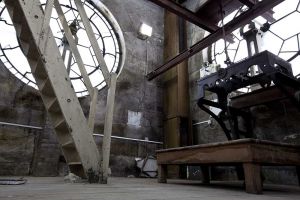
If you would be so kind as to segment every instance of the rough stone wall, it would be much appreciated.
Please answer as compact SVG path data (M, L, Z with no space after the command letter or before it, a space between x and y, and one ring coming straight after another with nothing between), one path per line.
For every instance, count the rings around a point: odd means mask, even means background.
M118 79L116 93L117 94L115 103L113 127L112 134L118 136L141 139L149 138L149 140L162 141L162 128L163 124L162 107L162 85L156 80L150 82L145 79L145 75L163 63L163 22L164 10L146 0L124 0L104 0L103 2L110 10L116 18L123 31L125 40L127 53L126 60L122 73ZM112 144L111 160L112 174L124 176L130 174L134 174L134 158L154 154L156 149L161 147L156 145L131 142L118 141L113 139ZM96 115L95 133L103 133L104 123L105 109L100 109L105 107L107 90L100 91L100 98ZM141 40L137 38L138 29L142 21L153 27L153 36L147 40ZM101 137L96 139L101 145Z
M162 88L158 81L149 82L145 79L145 75L163 62L163 9L145 0L104 0L103 2L110 10L116 18L120 25L123 31L125 39L127 52L126 62L121 75L118 79L116 97L112 135L141 139L146 139L158 141L162 141ZM4 66L0 65L0 121L24 124L44 127L43 131L31 131L27 129L0 126L0 175L21 175L54 176L58 174L59 163L61 152L57 143L56 137L46 114L38 92L31 88L25 85L11 74ZM119 176L136 175L135 162L134 158L154 154L155 150L161 146L157 145L133 142L113 139L112 142L111 159L112 175ZM97 106L95 133L103 134L107 89L105 88L99 92L99 98ZM147 40L141 40L137 38L137 33L139 26L143 21L153 27L153 36ZM84 112L87 116L89 105L89 97L80 99L84 109ZM101 150L101 142L102 138L96 136L96 141Z
M39 131L41 132L36 137L36 148L33 155L33 162L31 175L36 176L57 176L59 173L59 158L62 153L61 152L60 147L58 143L57 138L52 127L52 124L50 120L48 115L46 115L45 118L43 126L43 131Z
M253 117L254 133L258 139L260 139L298 144L300 144L300 127L299 123L300 117L300 112L288 101L281 101L251 108L251 113ZM191 98L190 105L191 115L193 122L201 122L209 119L209 115L201 110L197 105L198 89L195 81L199 80L200 76L200 71L204 58L205 54L201 52L189 59L190 94ZM193 127L194 144L198 144L225 141L227 140L221 128L215 123L211 126L204 124ZM266 182L290 184L297 184L296 172L294 167L263 167ZM202 29L192 24L188 24L188 46L191 46L202 39L206 33ZM222 167L217 168L213 169L213 178L218 180L227 179L237 179L234 168ZM196 11L201 3L201 0L187 0L184 5L191 10ZM192 167L190 172L191 178L201 178L201 175L199 167ZM216 96L211 95L206 98L214 99Z
M0 61L0 121L27 125L43 127L45 120L45 114L44 107L38 92L34 89L25 85L8 71ZM27 128L19 128L7 126L0 126L0 175L27 175L33 173L33 169L40 159L35 159L35 155L39 149L39 140L40 136L43 131L26 129ZM47 168L48 173L55 174L57 170L52 171L52 168ZM54 155L50 153L48 156Z

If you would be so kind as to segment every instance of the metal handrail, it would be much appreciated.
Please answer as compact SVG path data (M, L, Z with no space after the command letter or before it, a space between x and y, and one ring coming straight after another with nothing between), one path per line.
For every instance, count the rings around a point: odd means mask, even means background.
M139 139L131 138L116 136L111 136L111 138L116 139L124 140L133 141L147 143L157 144L161 145L163 144L162 142L154 141L145 140ZM105 135L101 134L92 134L95 136L102 137Z
M163 144L162 142L154 141L145 140L139 139L131 138L116 136L111 136L111 138L115 139L131 141L141 142L146 143L157 144L161 145ZM43 130L43 127L40 127L27 125L12 123L4 122L0 122L0 125L3 125L16 127L32 129ZM92 134L95 136L99 137L103 137L105 135L101 134Z
M43 130L43 128L41 127L26 125L18 124L14 123L2 122L0 122L0 125L4 125L17 127L24 128L32 129Z

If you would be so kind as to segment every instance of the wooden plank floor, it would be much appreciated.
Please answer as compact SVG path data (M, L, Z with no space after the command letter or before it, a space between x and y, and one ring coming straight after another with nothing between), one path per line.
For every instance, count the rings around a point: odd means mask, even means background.
M267 200L272 199L281 200L291 200L300 199L300 189L296 186L279 186L267 185L265 189L264 195L254 195L245 193L241 182L236 183L222 182L212 182L211 186L204 185L196 181L170 180L168 184L159 184L156 179L117 178L110 178L108 185L77 183L73 184L64 182L62 177L45 178L27 177L28 181L25 185L15 186L6 186L0 185L0 200L36 200L34 199L42 200L97 200L101 199L108 200L134 200L132 199L141 200L170 200L168 199L177 200L193 200L197 199L214 200L220 199L225 200Z
M254 195L245 193L241 182L237 183L219 182L212 182L211 186L204 185L196 181L170 180L168 184L159 184L156 179L117 178L110 178L108 185L77 183L73 184L64 182L62 177L47 178L27 177L28 181L25 185L15 186L6 186L0 185L0 199L3 200L85 200L97 200L101 199L106 200L176 200L193 200L197 199L210 200L241 200L269 200L273 199L280 200L293 200L300 199L300 188L296 186L274 186L266 185L264 195Z

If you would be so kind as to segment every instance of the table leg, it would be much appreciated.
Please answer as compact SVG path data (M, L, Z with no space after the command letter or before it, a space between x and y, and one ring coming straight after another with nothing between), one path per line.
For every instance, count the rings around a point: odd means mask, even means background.
M201 166L202 176L202 183L207 184L209 184L210 183L210 179L209 166Z
M244 163L243 165L245 178L246 192L249 193L258 194L262 194L262 188L261 171L261 167L259 164L249 163Z
M167 165L158 165L158 182L161 183L167 183Z

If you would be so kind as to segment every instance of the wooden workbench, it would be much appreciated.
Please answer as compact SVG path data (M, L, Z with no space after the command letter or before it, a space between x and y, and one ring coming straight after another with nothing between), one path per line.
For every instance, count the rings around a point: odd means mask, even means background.
M264 165L271 165L278 166L282 165L291 166L296 166L299 180L300 154L300 146L253 139L242 139L238 140L220 143L215 143L167 149L157 151L158 175L158 181L161 183L167 183L167 165L219 165L233 165L242 164L244 170L246 190L249 193L253 193L258 194L262 193L261 166Z

